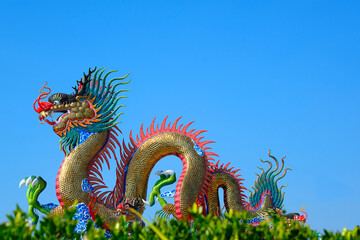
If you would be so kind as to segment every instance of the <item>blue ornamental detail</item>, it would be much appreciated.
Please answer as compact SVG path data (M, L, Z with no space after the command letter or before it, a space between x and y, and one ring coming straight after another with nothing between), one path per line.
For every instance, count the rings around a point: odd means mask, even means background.
M264 220L258 217L254 217L254 218L248 220L247 223L250 224L255 225L259 225L260 222Z
M200 148L194 140L192 140L194 144L194 148L198 155L203 156L204 156L205 153L203 149Z
M92 187L88 180L86 177L82 182L81 184L82 190L85 192L89 192L87 193L92 192L95 190L93 186Z
M160 197L165 198L174 198L175 196L175 189L170 190L172 191L167 191L163 193L161 193Z
M79 137L80 139L78 145L82 144L85 141L92 135L96 133L92 132L87 132L79 129L75 129L79 132Z
M52 203L47 203L49 204L40 205L43 207L51 209L54 209L59 206L59 205Z
M89 212L89 208L83 203L80 203L76 205L76 208L77 210L73 218L73 220L78 220L78 222L75 228L75 232L78 233L86 233L86 227L89 220L93 221L92 220ZM111 239L111 235L109 230L106 230L105 234L104 236L109 239L110 237ZM94 227L96 228L100 228L95 224Z
M108 239L110 239L111 238L111 234L109 230L106 230L105 234L103 235Z
M88 207L83 203L80 203L76 205L77 212L75 214L73 218L73 220L78 220L78 222L75 228L75 232L78 233L86 232L86 228L88 220L91 219Z

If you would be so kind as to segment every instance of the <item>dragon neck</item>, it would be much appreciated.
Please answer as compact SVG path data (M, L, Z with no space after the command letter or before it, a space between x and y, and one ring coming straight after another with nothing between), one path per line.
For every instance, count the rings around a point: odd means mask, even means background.
M82 190L82 182L87 176L87 170L91 161L97 154L107 142L108 135L108 131L103 131L96 134L91 135L84 141L71 151L65 158L62 163L57 175L56 182L56 193L61 206L69 206L73 204L76 200L79 202L83 202L87 204L91 201L88 193Z

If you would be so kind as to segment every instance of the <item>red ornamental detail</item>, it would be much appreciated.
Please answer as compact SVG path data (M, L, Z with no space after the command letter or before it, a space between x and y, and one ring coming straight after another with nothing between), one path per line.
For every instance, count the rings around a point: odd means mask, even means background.
M299 210L305 214L306 215L295 216L295 220L300 221L304 223L306 223L306 221L308 217L307 213L304 211L306 207L305 206Z
M97 198L96 195L95 195L90 191L89 190L89 195L91 200L88 206L89 212L90 215L92 220L95 222L96 220L96 215L98 214L97 212L100 207L98 207L96 208L95 206ZM110 229L109 226L104 223L101 227L102 227L108 230Z
M53 104L49 102L41 102L40 100L44 99L51 93L51 89L48 87L46 87L47 83L48 82L46 82L39 91L41 93L38 98L34 101L33 106L34 110L38 113L39 113L42 111L46 111L50 110L53 106ZM45 90L44 89L49 91L47 92L42 90ZM38 107L36 107L36 102L38 105Z

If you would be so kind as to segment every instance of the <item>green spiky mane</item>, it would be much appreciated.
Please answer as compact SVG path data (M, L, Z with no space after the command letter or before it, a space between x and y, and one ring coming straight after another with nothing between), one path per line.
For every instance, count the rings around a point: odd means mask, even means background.
M126 82L121 82L114 84L116 81L123 80L128 77L129 73L126 76L118 78L113 78L107 82L106 81L108 76L112 73L117 72L116 70L110 71L105 74L103 80L102 77L103 73L107 70L102 68L96 71L93 79L90 84L87 85L86 93L93 102L93 105L97 108L101 107L96 114L101 115L101 121L87 127L82 130L92 132L98 132L106 130L114 126L120 122L116 122L119 116L124 113L116 113L120 107L125 107L125 105L121 105L117 106L118 101L123 98L127 98L127 96L118 96L121 92L125 92L131 90L129 89L116 90L117 86L128 84L131 80L131 79Z

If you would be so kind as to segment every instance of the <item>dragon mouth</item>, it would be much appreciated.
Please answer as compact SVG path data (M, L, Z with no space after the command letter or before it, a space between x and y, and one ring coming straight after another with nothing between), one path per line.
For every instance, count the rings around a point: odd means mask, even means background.
M70 109L56 109L58 110L41 111L39 114L39 118L41 122L41 124L44 124L46 122L50 125L58 125L61 121L64 116L70 114ZM48 121L47 117L51 117L50 121L49 119Z

